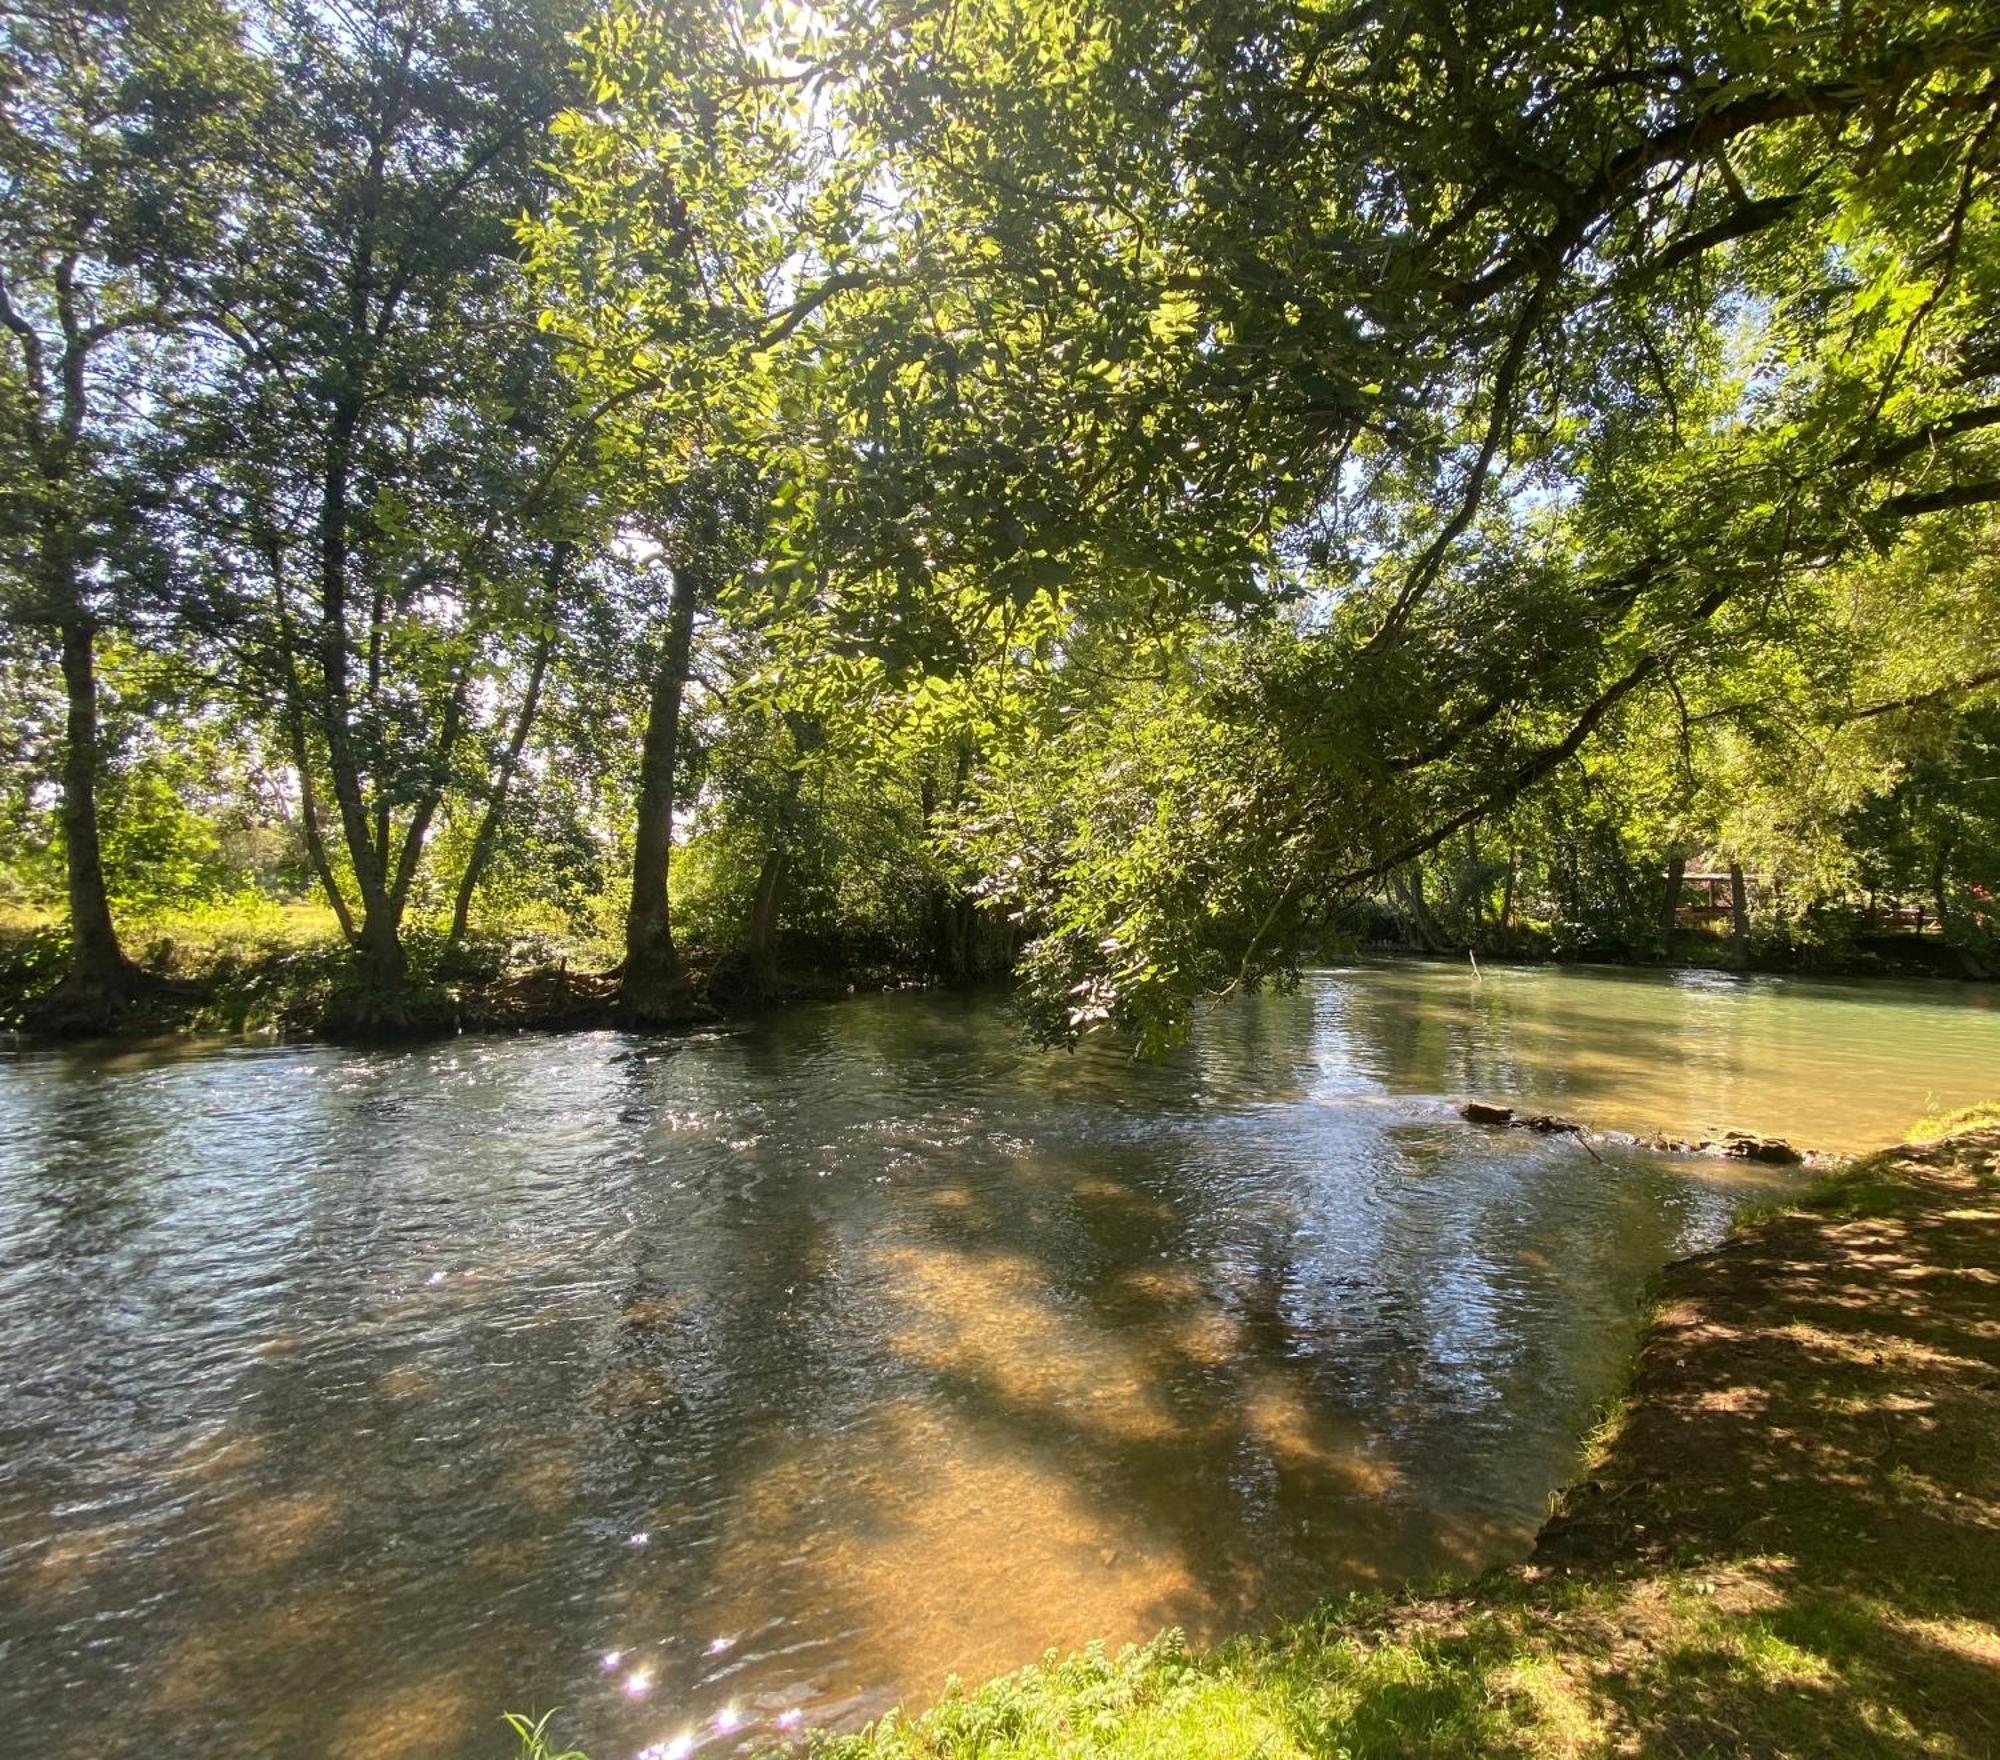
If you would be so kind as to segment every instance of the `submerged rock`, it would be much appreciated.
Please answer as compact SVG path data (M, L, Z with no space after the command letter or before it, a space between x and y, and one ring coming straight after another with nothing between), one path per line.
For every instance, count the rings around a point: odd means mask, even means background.
M1610 1144L1676 1155L1732 1158L1773 1165L1818 1164L1826 1158L1798 1149L1783 1139L1730 1130L1720 1141L1703 1138L1685 1139L1658 1132L1642 1135L1619 1132L1601 1132L1600 1140ZM1540 1134L1574 1136L1588 1147L1592 1134L1582 1122L1557 1115L1540 1113L1517 1114L1512 1106L1474 1099L1460 1104L1459 1116L1473 1123L1508 1127Z
M1777 1165L1794 1165L1806 1159L1801 1152L1782 1139L1761 1137L1748 1133L1728 1132L1721 1149L1724 1156Z
M1513 1121L1515 1127L1549 1135L1560 1134L1581 1134L1585 1128L1580 1122L1555 1115L1536 1114L1525 1116Z

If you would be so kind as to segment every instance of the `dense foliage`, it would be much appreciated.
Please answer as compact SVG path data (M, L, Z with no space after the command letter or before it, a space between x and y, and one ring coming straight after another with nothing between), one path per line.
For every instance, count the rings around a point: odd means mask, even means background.
M695 963L749 995L782 991L787 965L961 976L1012 953L1032 1023L1054 1040L1107 1023L1165 1043L1193 1002L1355 939L1568 955L1688 952L1690 874L1738 959L1864 954L1886 911L1973 963L1993 956L2000 863L2000 329L2000 12L1991 6L1318 4L1291 0L968 0L908 7L373 0L335 12L286 0L9 0L0 117L0 601L6 621L0 875L15 901L63 908L72 963L53 1018L97 1024L145 991L115 923L223 896L320 897L351 952L359 1024L422 1018L410 938L436 931L446 966L483 922L601 939L628 1019L685 1014Z

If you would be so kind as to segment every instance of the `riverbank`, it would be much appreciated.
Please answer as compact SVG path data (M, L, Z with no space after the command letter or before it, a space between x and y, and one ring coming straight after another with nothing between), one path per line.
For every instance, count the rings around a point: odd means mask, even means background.
M1353 944L1372 957L1464 964L1468 961L1506 965L1590 965L1643 971L1698 970L1728 974L1843 979L1993 981L1992 958L1933 933L1879 931L1810 942L1760 937L1739 950L1726 935L1696 928L1677 930L1669 942L1648 946L1560 939L1527 931L1476 947L1421 945L1405 939L1358 935Z
M1804 1202L1751 1222L1717 1250L1667 1269L1627 1396L1594 1441L1583 1477L1561 1496L1530 1560L1457 1592L1337 1605L1280 1632L1193 1655L1169 1638L1114 1658L1093 1651L947 1696L923 1715L816 1745L824 1760L1042 1760L1079 1755L1281 1760L1291 1757L1680 1755L1987 1756L2000 1748L2000 1106L1961 1115L1932 1139L1875 1155L1834 1176Z
M67 962L67 935L55 922L29 915L0 919L0 1028L54 1040L70 1037L145 1039L181 1035L261 1036L291 1042L328 1038L441 1037L463 1032L587 1030L616 1024L616 944L609 940L560 934L537 928L473 934L453 947L441 933L420 928L406 933L411 978L392 1015L357 990L353 962L330 912L312 907L275 907L248 914L196 913L182 920L140 926L131 943L147 983L106 1033L101 1021L73 1031L51 1007ZM685 951L691 1021L724 1016L764 1005L900 988L925 981L924 974L888 949L857 947L808 948L781 970L777 991L764 995L741 958L694 946Z

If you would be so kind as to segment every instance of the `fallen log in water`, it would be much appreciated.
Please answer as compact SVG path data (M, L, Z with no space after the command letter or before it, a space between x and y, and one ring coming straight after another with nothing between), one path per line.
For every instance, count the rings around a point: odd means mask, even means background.
M1810 1150L1801 1150L1784 1139L1731 1129L1719 1139L1683 1139L1660 1133L1644 1135L1616 1131L1592 1132L1582 1122L1552 1114L1518 1112L1513 1106L1493 1101L1467 1100L1457 1108L1461 1117L1474 1123L1552 1135L1573 1136L1588 1149L1593 1140L1621 1147L1633 1147L1661 1153L1708 1156L1752 1161L1769 1165L1838 1166L1848 1158Z

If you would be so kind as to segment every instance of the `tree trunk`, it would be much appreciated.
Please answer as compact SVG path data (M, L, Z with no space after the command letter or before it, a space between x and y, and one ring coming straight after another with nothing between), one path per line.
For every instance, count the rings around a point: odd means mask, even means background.
M941 879L928 886L925 907L926 925L933 981L942 982L948 978L948 919L950 903L948 890ZM920 779L920 822L928 841L937 807L937 786L927 769Z
M1683 853L1676 851L1671 856L1667 865L1665 887L1659 926L1659 938L1663 946L1671 946L1675 932L1687 861Z
M61 627L61 664L67 703L61 820L67 870L67 897L72 941L71 990L80 993L100 993L110 1008L123 999L133 972L120 947L111 914L101 854L96 794L99 760L93 625L87 615L79 612L66 618Z
M668 899L668 883L681 710L687 681L699 586L691 571L676 570L662 649L655 670L641 754L632 875L618 1004L621 1015L634 1024L664 1024L686 1019L693 1012L685 974L672 938Z
M823 742L818 722L794 712L785 717L795 761L789 769L772 828L772 841L761 866L751 913L748 950L752 984L760 1003L774 999L778 992L776 936L784 885L789 873L803 757Z
M1467 824L1464 834L1467 880L1464 890L1468 925L1467 938L1469 945L1476 946L1480 943L1485 922L1486 885L1480 874L1482 858L1475 825Z
M84 555L70 496L88 409L90 387L86 367L90 343L78 317L75 253L62 258L54 274L57 315L65 338L54 385L45 377L40 346L28 349L29 424L35 463L50 510L38 523L36 567L46 615L57 627L66 707L60 823L66 863L66 889L72 944L70 969L48 1016L59 1030L89 1032L108 1028L138 985L140 974L124 957L113 922L103 867L96 789L101 766L94 645L96 626L83 597ZM54 424L45 422L50 395L57 398Z
M1732 862L1729 869L1731 902L1732 939L1735 955L1739 962L1746 958L1749 932L1749 915L1746 880L1739 863Z
M1498 934L1503 945L1511 935L1511 923L1517 879L1519 853L1517 847L1510 843L1498 921Z
M319 522L320 642L324 682L316 713L327 750L329 774L340 826L361 901L360 925L352 941L362 988L339 1009L346 1027L367 1034L403 1031L418 1023L415 1001L408 995L408 962L399 932L430 824L440 803L451 756L462 730L472 672L462 666L440 719L433 784L415 800L397 847L391 797L384 778L364 773L354 721L350 669L352 652L347 623L350 548L347 528L352 439L358 420L358 405L351 399L337 410L323 474Z
M369 983L386 997L393 999L402 991L408 977L408 962L400 937L400 911L385 911L364 919L359 938L360 966ZM382 1025L394 1026L400 1018L397 1006L392 999L382 1014Z
M1443 943L1431 916L1426 899L1422 869L1413 865L1406 870L1404 883L1410 922L1419 951L1437 952Z
M303 717L294 680L294 699L289 715L295 772L299 787L301 832L310 864L333 911L345 941L352 947L358 943L358 934L350 907L333 870L320 820L309 749L305 738Z
M372 987L391 995L402 988L408 971L399 933L401 903L390 896L386 851L376 845L350 718L349 639L346 625L349 551L348 515L352 438L359 421L359 402L351 393L335 411L322 474L318 527L321 655L325 697L320 718L338 818L363 907L355 952L363 976ZM371 1003L356 1023L369 1026L377 1013L390 1022L398 1012L393 1004L377 1010Z
M778 994L778 983L775 940L783 882L788 865L788 854L782 846L774 846L765 855L758 878L750 921L748 950L752 981L759 1001L769 1002Z
M977 941L978 935L978 901L971 893L961 892L957 898L953 913L953 954L955 979L960 982L966 982L980 976Z
M928 903L930 954L934 982L959 985L971 977L972 925L976 902L967 892L955 891L941 879L931 887ZM926 774L921 785L921 816L927 835L941 806L956 810L964 798L974 757L971 743L962 740L956 750L948 799L940 802L935 782Z

